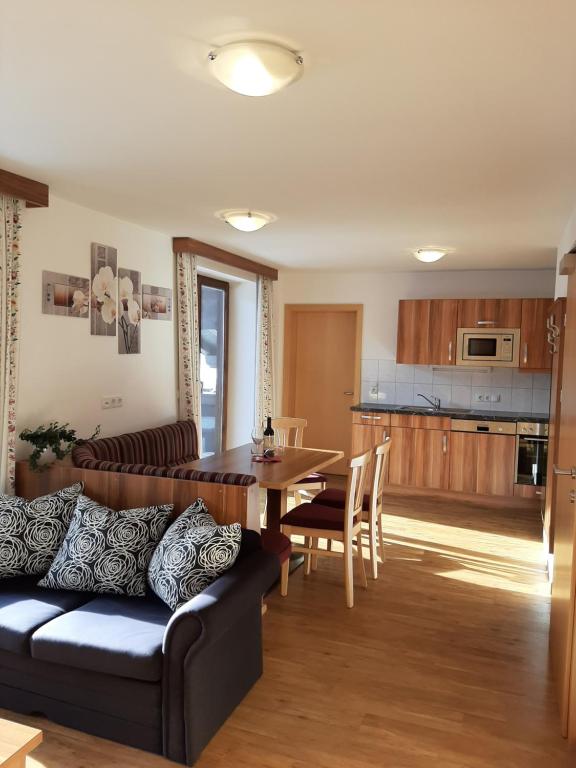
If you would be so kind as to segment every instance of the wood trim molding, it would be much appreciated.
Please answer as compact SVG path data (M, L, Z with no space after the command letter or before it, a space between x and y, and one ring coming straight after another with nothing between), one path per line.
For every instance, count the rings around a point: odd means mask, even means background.
M46 184L0 169L0 193L26 201L26 207L32 208L37 207L48 207L49 203L49 188Z
M573 274L576 270L576 252L572 251L565 254L561 260L560 263L559 271L561 275L569 275Z
M278 280L278 270L268 266L217 247L189 237L173 237L173 253L186 253L193 254L207 258L217 262L253 273L271 278L273 280Z

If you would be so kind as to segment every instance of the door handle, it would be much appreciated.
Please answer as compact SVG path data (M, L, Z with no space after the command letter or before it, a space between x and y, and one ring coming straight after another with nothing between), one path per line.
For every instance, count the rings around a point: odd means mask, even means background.
M453 344L451 340L450 339L448 346L448 361L451 362L452 362L452 350Z
M444 454L448 453L447 452L448 443L448 439L446 434L444 434L442 440L442 449Z
M352 391L344 391L343 395L350 395L350 396L354 394L354 392Z
M554 475L565 476L570 476L572 479L576 479L576 466L574 466L569 469L564 469L560 468L553 464L553 471Z
M573 490L571 490L569 494L569 501L572 505L573 504L576 502L576 492Z
M525 343L524 346L523 359L523 363L526 364L527 364L528 360L528 343Z

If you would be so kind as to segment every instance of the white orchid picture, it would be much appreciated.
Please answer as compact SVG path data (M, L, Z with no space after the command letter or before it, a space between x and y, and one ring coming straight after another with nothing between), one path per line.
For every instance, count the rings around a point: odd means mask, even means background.
M91 335L115 336L118 311L117 303L118 283L116 271L117 267L117 252L115 248L93 243L91 257Z
M119 311L118 320L119 333L118 338L118 348L120 354L136 354L141 352L141 338L142 298L141 275L138 271L121 268L118 271L118 307Z
M47 271L43 271L42 276L43 304L42 309L43 313L48 314L80 318L88 318L90 290L90 279Z

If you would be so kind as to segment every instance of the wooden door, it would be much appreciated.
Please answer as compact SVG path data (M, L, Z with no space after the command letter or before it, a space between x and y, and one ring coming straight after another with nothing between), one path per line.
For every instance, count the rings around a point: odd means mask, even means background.
M446 490L449 488L449 478L450 464L449 460L450 440L450 432L446 431L430 429L415 429L413 438L414 444L412 477L412 483L415 487Z
M403 300L399 301L397 348L397 363L428 365L433 364L443 365L454 364L458 321L458 300L447 299L443 300Z
M516 449L516 439L515 435L477 434L478 444L477 475L477 493L489 495L514 496L514 491Z
M552 358L547 337L547 322L550 299L522 299L521 343L520 350L520 368L535 370L551 370Z
M331 466L331 472L345 475L351 448L351 426L350 407L360 399L360 364L362 329L362 305L286 305L285 316L283 386L283 415L306 418L308 422L303 439L303 447L344 451L345 459Z
M391 440L389 456L389 484L394 485L410 486L414 484L414 435L417 430L409 427L391 427Z
M464 328L481 327L490 328L521 328L522 299L466 299L459 301L458 320L458 326Z
M576 526L576 506L572 500L572 494L576 489L576 481L569 473L576 464L576 254L568 254L561 264L561 274L569 274L565 332L562 383L562 410L558 425L559 429L557 466L564 474L557 474L554 535L554 571L553 575L550 635L550 656L560 704L562 733L576 743L576 656L574 652L575 579L576 571L574 563Z
M450 442L450 490L468 493L477 493L478 460L478 437L477 433L452 432Z
M559 425L561 417L561 393L563 369L564 341L564 322L566 310L566 298L559 298L552 305L549 312L552 355L551 392L549 422L549 435L544 514L544 523L545 543L548 553L552 554L554 550L554 529L555 521L554 514L557 484L557 479L553 471L553 466L558 463L559 437Z

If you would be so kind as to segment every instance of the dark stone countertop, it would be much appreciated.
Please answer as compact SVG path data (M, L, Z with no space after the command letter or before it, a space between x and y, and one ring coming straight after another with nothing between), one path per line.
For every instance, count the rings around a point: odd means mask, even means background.
M548 414L504 411L469 410L442 408L438 411L429 411L417 406L412 407L392 404L362 402L351 407L351 411L385 413L392 413L412 415L440 416L460 419L493 421L548 423L549 419Z

